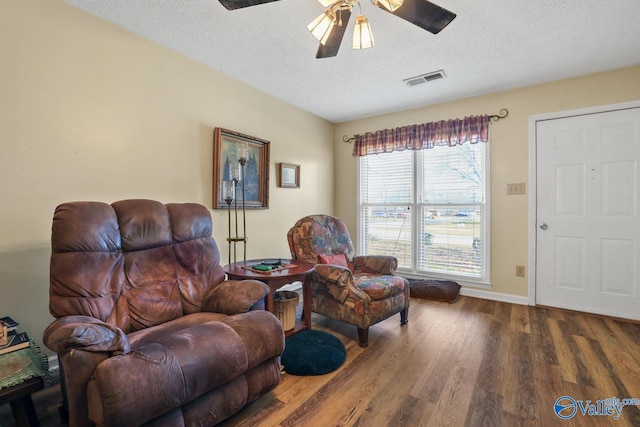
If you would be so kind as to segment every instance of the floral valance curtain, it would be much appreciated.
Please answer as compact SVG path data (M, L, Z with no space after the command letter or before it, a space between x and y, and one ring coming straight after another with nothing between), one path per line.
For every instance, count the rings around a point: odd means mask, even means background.
M475 143L488 141L490 119L488 115L471 116L460 119L453 119L430 123L418 124L391 129L379 130L375 132L368 132L363 135L355 135L353 155L360 156L406 150L430 149L436 146L455 146L466 142Z

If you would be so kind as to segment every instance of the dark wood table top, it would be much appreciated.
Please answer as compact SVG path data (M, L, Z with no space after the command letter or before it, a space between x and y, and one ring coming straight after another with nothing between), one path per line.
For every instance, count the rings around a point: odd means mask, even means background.
M282 268L266 272L251 270L252 266L260 264L264 261L269 260L273 260L273 258L266 258L264 259L258 259L236 262L223 267L224 272L233 277L240 277L248 279L253 279L267 281L271 279L284 278L307 274L314 270L315 264L309 262L296 260L285 259L281 259L284 268Z

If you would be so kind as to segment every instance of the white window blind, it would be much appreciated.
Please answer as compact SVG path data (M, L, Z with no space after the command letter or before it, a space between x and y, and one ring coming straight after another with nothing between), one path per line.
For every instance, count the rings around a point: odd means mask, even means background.
M437 147L427 150L403 151L360 157L360 171L359 248L361 253L376 255L393 255L398 258L400 270L427 276L464 277L488 282L487 259L488 250L486 205L487 143L472 144L466 143L453 147Z
M364 253L374 255L388 254L397 256L400 265L411 266L412 241L411 212L414 190L413 184L414 178L414 165L412 151L400 151L392 153L365 156L361 158L361 178L360 193L362 202L360 209L361 238L360 245Z

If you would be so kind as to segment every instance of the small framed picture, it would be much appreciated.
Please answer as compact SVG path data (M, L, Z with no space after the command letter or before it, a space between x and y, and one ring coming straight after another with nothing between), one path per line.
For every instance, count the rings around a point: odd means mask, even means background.
M287 163L279 163L279 186L285 188L300 188L300 165Z

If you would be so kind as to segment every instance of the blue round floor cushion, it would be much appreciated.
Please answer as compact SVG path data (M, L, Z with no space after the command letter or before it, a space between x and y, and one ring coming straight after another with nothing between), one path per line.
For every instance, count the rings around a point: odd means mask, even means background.
M340 367L344 362L346 358L346 351L344 346L338 338L326 332L314 330L304 330L287 338L284 351L281 358L281 362L286 372L293 375L307 376L310 375L321 375L329 373Z

